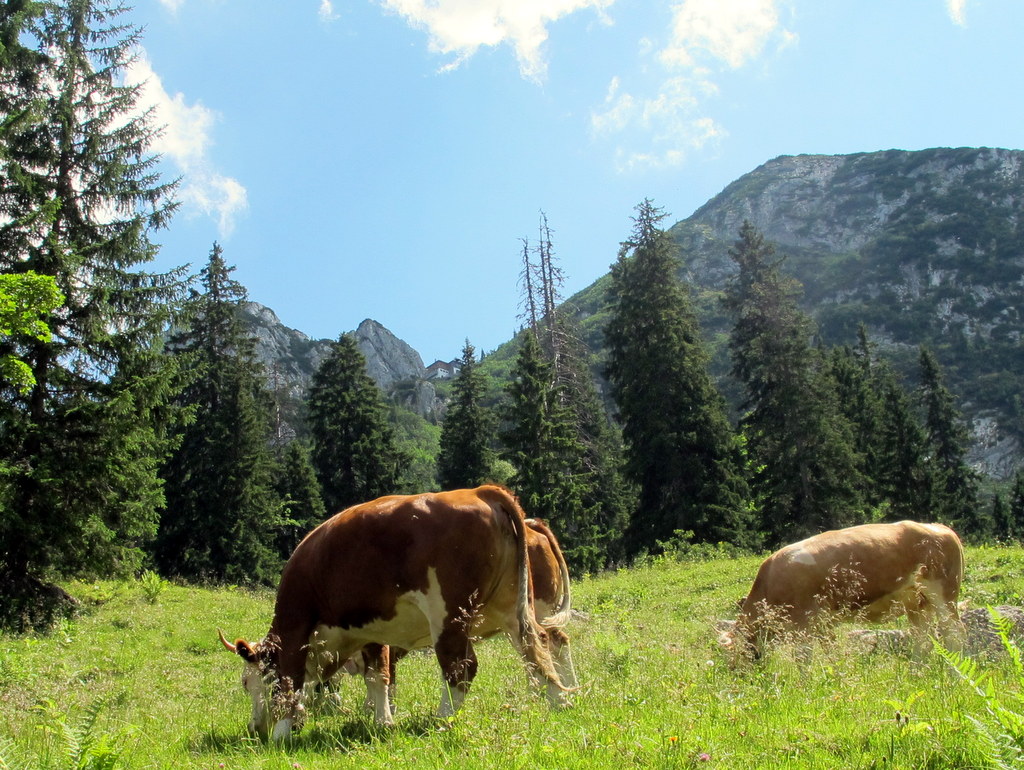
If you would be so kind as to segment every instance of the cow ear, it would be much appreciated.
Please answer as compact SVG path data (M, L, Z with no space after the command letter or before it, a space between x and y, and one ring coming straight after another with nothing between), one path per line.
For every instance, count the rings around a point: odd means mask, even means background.
M238 639L235 644L237 654L249 663L256 663L258 659L258 655L254 647L247 641L243 639Z

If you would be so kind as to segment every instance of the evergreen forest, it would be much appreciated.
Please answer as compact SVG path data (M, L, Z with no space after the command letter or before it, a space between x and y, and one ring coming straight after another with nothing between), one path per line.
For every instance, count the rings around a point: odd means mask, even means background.
M806 289L760 226L737 222L726 254L731 269L712 299L686 282L687 241L665 226L665 213L651 200L640 201L601 291L607 302L588 318L562 296L564 280L546 215L512 260L521 260L522 331L498 353L482 357L467 338L441 412L426 420L407 409L400 389L385 394L366 373L366 362L349 334L340 334L314 375L292 436L277 430L279 405L239 311L248 298L220 244L187 259L202 266L152 273L155 232L173 225L177 182L160 178L151 145L160 127L136 109L140 91L120 78L142 33L125 21L126 7L106 0L19 1L0 6L0 597L0 626L14 630L47 627L75 607L61 580L156 573L167 580L273 586L297 541L328 515L377 496L500 482L516 492L528 514L550 522L575 574L594 573L645 557L723 543L752 554L830 528L906 518L948 522L969 542L1024 539L1024 474L997 486L970 468L965 418L936 337L926 333L896 364L876 346L870 314L814 319L803 305ZM701 320L710 311L720 322L712 339Z

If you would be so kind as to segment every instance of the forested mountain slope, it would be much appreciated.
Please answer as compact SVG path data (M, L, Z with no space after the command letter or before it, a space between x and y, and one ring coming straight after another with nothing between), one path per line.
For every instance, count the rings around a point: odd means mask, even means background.
M1005 478L1019 460L1024 418L1021 396L1024 350L1021 345L1024 256L1024 152L999 149L932 149L918 152L890 151L842 156L783 156L770 161L737 180L669 232L681 246L684 279L693 287L706 338L713 348L715 373L720 376L729 370L724 341L730 325L717 302L720 291L735 268L727 253L745 219L755 225L786 259L782 268L804 284L803 307L817 320L823 344L854 344L858 324L865 323L871 339L913 382L919 344L928 344L936 353L973 432L972 462L986 473ZM607 275L569 300L578 309L587 342L599 352L606 309Z

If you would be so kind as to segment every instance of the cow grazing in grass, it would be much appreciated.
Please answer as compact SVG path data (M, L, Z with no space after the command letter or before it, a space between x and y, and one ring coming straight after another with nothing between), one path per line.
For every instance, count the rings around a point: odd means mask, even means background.
M569 688L576 688L578 683L572 660L568 637L564 630L571 616L571 594L569 573L562 551L554 534L544 521L535 518L525 519L529 563L536 618L546 632L549 650L561 683ZM406 655L408 650L396 648L380 650L378 644L366 647L343 664L343 671L349 674L366 676L374 660L382 659L388 664L389 678L388 694L391 713L394 716L395 671L397 661ZM371 709L374 705L368 684L366 704ZM333 672L328 670L323 678L329 678Z
M804 635L839 620L857 616L873 621L905 613L918 639L935 630L957 647L964 631L956 607L963 575L963 548L957 535L947 526L904 521L890 524L869 524L826 532L779 549L762 563L748 596L742 601L739 616L733 627L722 631L723 642L737 653L757 658L766 642L780 635Z
M303 686L316 681L369 644L375 653L368 662L366 680L378 722L393 723L388 700L387 644L407 650L433 646L443 677L440 715L449 716L459 709L478 669L472 639L505 632L526 663L531 680L544 679L552 705L565 705L567 688L561 683L547 647L545 631L537 624L531 604L526 518L512 494L498 486L483 486L475 489L406 496L389 496L349 508L318 526L299 544L283 570L270 629L264 640L253 644L241 639L231 644L220 634L224 646L244 659L243 685L252 699L251 733L281 739L303 721Z

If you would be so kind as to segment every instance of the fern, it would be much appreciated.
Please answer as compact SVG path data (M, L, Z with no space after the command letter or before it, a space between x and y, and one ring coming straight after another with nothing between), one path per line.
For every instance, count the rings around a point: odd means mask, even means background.
M48 733L58 736L60 740L59 751L63 760L58 766L63 770L115 770L120 766L121 758L124 752L123 735L113 736L105 733L97 735L95 729L98 717L104 706L104 701L98 700L87 706L82 717L73 723L60 711L52 700L45 700L36 708L43 713L49 722ZM0 757L0 770L5 770L6 767Z
M11 753L15 750L14 744L9 739L0 740L0 770L21 770L27 766L13 757Z
M936 651L982 699L985 707L984 716L966 715L967 720L974 726L976 733L986 748L986 756L996 767L1009 769L1024 767L1024 701L1019 694L998 690L991 671L983 670L979 662L958 652L948 650L935 641ZM1011 663L1013 672L1019 683L1024 685L1024 665L1019 647L1010 635L1014 624L989 606L989 612L994 630Z

